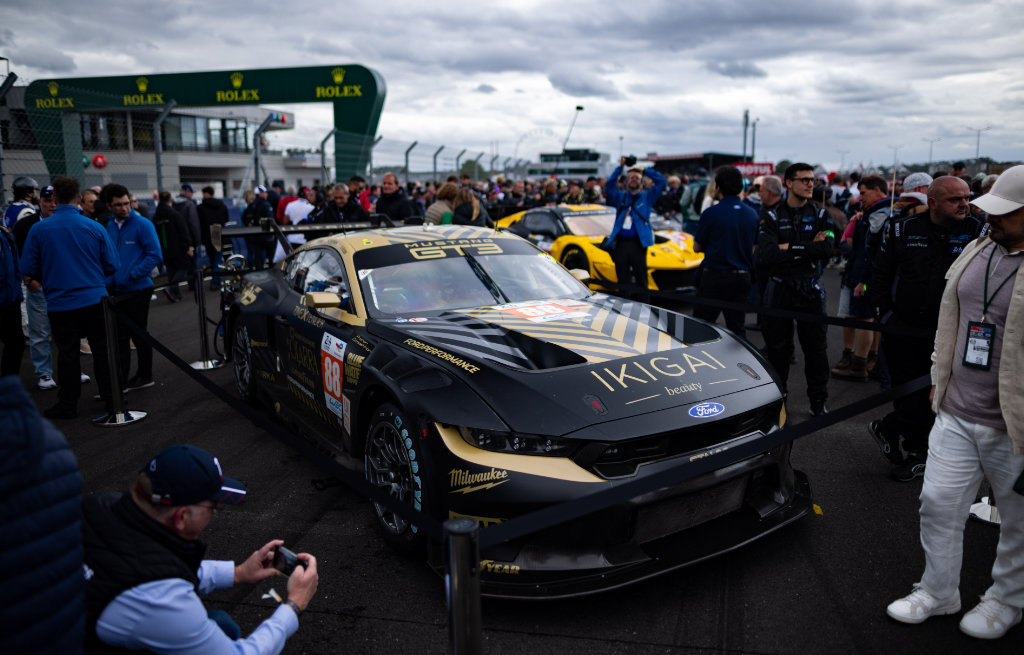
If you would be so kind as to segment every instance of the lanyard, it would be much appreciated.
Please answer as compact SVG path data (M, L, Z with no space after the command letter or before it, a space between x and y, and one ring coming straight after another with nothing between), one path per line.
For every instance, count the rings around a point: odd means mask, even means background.
M982 322L986 321L987 314L987 310L994 298L1010 279L1016 276L1017 272L1016 268L1004 279L990 296L988 294L988 286L990 271L990 266L993 258L998 246L994 243L986 267L986 274L984 286Z

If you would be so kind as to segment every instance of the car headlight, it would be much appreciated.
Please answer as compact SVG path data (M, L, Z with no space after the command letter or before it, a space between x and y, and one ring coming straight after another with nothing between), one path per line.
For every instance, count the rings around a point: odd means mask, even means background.
M571 441L555 437L507 432L503 432L471 428L461 428L460 433L463 439L473 447L493 452L538 456L569 457L575 449L577 444Z

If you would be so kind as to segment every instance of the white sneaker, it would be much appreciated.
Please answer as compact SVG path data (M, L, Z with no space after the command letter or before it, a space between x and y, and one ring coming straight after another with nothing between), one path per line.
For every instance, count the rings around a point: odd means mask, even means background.
M81 373L81 376L80 381L82 384L89 383L91 380L90 376L84 373Z
M50 375L40 376L37 383L37 387L42 390L47 390L52 389L57 387L57 384Z
M946 615L955 613L960 611L961 607L959 592L949 599L938 599L923 589L919 585L915 585L914 591L910 595L892 602L887 608L887 614L892 618L898 621L911 624L917 624L922 622L934 615Z
M960 630L968 635L981 639L996 639L1001 637L1011 628L1021 622L1022 616L1022 609L1004 604L992 598L984 598L981 602L964 616L960 623Z

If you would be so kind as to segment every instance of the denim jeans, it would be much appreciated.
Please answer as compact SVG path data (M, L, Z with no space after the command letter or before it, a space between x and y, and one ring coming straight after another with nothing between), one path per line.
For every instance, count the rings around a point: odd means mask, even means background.
M31 291L25 288L25 306L28 316L30 358L34 367L35 377L53 376L53 368L50 339L50 323L47 314L47 306L44 293L41 289L37 291Z
M970 507L974 501L983 476L989 480L1001 520L1000 535L992 572L993 583L984 596L1017 607L1024 607L1024 496L1012 491L1013 484L1024 469L1024 454L1012 455L1010 439L1007 432L976 424L940 410L929 436L929 448L921 497L920 534L927 564L920 585L935 597L947 599L958 590L963 556L963 534Z

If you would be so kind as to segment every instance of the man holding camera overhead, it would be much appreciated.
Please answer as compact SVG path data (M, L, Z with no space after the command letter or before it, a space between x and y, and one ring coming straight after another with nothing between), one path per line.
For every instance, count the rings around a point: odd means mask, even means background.
M620 190L617 183L624 167L636 165L636 157L621 157L620 163L608 178L605 187L606 205L616 207L616 217L612 230L602 246L609 248L615 265L617 283L621 285L637 285L647 290L647 248L654 244L654 236L649 219L654 205L660 197L666 185L666 178L653 168L633 168L628 171L625 190ZM653 185L645 191L643 179L645 175L652 179Z
M191 445L175 445L160 452L142 468L132 488L125 494L96 494L83 499L83 537L87 624L86 651L102 650L107 646L164 653L278 653L298 627L299 617L317 590L318 577L315 557L304 552L295 556L299 561L287 582L287 599L243 641L238 626L224 611L206 611L198 595L242 583L255 583L281 574L274 555L284 542L275 539L267 543L240 564L203 559L207 544L197 539L221 505L239 504L246 496L243 483L222 476L219 460L206 451Z

